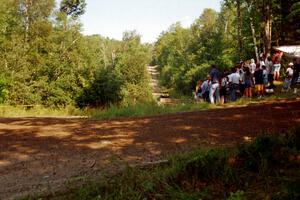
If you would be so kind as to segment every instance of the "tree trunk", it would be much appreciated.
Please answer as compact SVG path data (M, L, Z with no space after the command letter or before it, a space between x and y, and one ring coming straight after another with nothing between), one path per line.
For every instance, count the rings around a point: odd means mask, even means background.
M241 2L240 0L236 0L237 4L237 31L238 47L238 54L239 60L241 60L242 52L241 54L242 50L242 43L241 28L241 10L240 8Z
M255 29L253 23L253 19L254 18L250 17L250 24L252 35L254 47L256 58L256 62L259 62L259 54L258 50L256 37L255 34Z
M264 6L264 39L264 46L265 52L263 53L267 54L270 53L271 49L272 37L272 24L271 7L271 3L272 2L268 1L267 2Z
M24 11L23 10L24 14L24 18L25 34L25 40L26 42L28 38L28 34L30 26L29 11L30 7L32 4L31 0L26 0L24 3L23 7Z

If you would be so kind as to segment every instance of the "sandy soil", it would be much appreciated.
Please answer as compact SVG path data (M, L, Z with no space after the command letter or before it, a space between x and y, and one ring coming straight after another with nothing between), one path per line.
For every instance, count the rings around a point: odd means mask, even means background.
M23 195L37 193L52 193L64 189L74 182L80 182L87 177L100 177L104 172L117 170L128 164L134 165L163 159L170 155L178 152L187 151L200 146L209 145L233 145L255 137L264 131L279 132L300 123L300 99L296 100L283 101L237 108L232 108L175 114L151 117L121 119L106 121L96 121L84 119L32 118L0 118L0 199L11 199Z

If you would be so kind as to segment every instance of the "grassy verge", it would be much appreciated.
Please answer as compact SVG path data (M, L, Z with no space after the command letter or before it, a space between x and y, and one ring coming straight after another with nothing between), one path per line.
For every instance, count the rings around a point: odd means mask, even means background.
M89 114L93 119L111 119L121 117L133 117L150 116L162 114L174 113L188 111L195 111L226 107L238 106L247 105L255 103L268 102L276 100L286 99L290 99L295 98L300 96L298 95L294 95L291 90L287 92L281 92L282 86L282 82L275 82L276 86L274 94L266 94L261 100L255 97L251 99L243 98L238 99L236 102L230 102L223 105L217 105L219 106L212 105L208 103L203 103L195 102L192 97L181 96L177 93L172 92L172 96L178 101L176 103L169 105L159 105L155 103L149 103L139 104L132 106L124 107L112 106L109 108L103 110L99 110L95 109L90 111Z
M36 106L38 105L32 106L16 106L4 105L0 105L0 117L62 117L77 116L81 116L85 115L85 112L83 111L70 106L65 108L46 108L42 106Z
M90 112L91 117L94 119L110 119L120 117L132 117L151 116L160 114L175 113L179 112L190 111L203 110L211 108L216 106L211 105L207 103L181 103L169 105L159 105L155 103L147 103L143 104L139 104L132 106L125 107L111 106L110 108L103 110L94 110Z
M163 200L167 199L184 200L195 200L204 199L208 200L225 199L229 200L258 199L262 199L295 200L300 198L300 127L275 136L265 135L248 144L244 144L234 149L216 149L200 150L189 153L176 156L169 160L168 165L162 165L145 169L128 168L124 171L116 176L104 179L96 183L90 184L79 189L72 189L67 193L45 198L26 198L32 200L34 199L77 200L114 200L118 199L125 200L143 200L150 199Z
M176 98L176 103L169 105L159 105L154 102L145 103L141 104L141 103L134 105L126 107L121 107L114 105L106 109L93 109L85 111L77 109L71 106L64 108L47 108L40 106L34 106L30 107L22 106L10 106L0 105L0 117L52 117L50 116L57 117L82 116L89 116L93 119L110 119L122 117L135 117L150 116L162 114L175 113L187 111L195 111L234 106L248 105L254 103L266 102L271 101L283 99L289 99L299 97L299 95L294 95L291 90L287 92L281 92L282 84L281 82L276 82L275 94L265 95L262 99L252 98L251 100L246 98L241 98L234 102L227 103L223 105L216 106L208 103L203 103L195 102L192 97L181 96L178 94L173 94Z

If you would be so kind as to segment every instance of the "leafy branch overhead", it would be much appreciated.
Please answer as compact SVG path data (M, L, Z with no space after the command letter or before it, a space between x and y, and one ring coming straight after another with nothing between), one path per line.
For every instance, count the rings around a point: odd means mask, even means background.
M61 1L60 10L61 12L65 13L69 16L70 16L75 19L84 14L85 12L86 4L85 0L63 0Z

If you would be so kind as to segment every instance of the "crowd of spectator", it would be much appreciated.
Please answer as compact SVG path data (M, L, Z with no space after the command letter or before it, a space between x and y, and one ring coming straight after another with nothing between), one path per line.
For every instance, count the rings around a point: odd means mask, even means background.
M204 81L199 80L197 83L195 93L195 99L212 103L219 103L223 104L227 102L233 102L242 97L251 99L254 96L261 98L266 94L274 92L275 85L274 84L274 80L278 81L282 76L284 80L281 92L285 92L292 89L294 94L297 94L297 83L299 78L300 68L300 59L293 59L293 62L289 62L287 69L282 69L281 59L282 55L282 52L277 52L272 56L274 57L262 55L257 63L254 59L247 61L241 61L235 66L229 70L225 69L221 73L218 69L216 65L211 65L211 69L209 74ZM281 77L280 72L285 72Z

